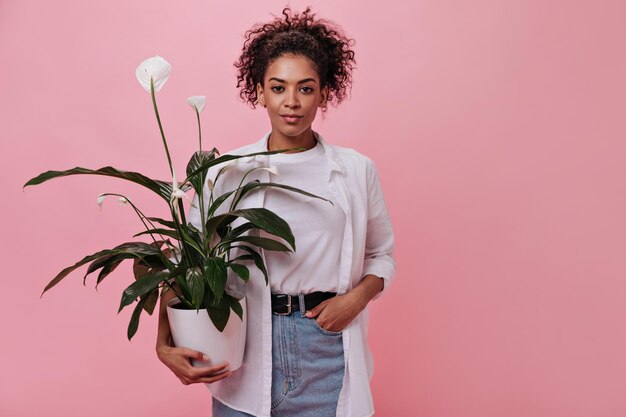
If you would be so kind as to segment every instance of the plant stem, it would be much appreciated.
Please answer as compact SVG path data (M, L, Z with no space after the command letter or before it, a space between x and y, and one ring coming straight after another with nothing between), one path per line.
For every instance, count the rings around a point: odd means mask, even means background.
M206 254L208 252L209 246L209 242L207 242L206 235L205 211L204 196L204 183L198 195L199 199L199 208L201 216L201 221L202 225L201 226L203 248Z
M234 210L238 202L240 193L241 193L240 190L242 186L243 182L247 175L254 171L259 169L263 167L256 167L247 171L242 178L240 182L236 192L234 194L232 202L231 201L230 211Z
M201 130L201 126L199 112L197 108L194 105L196 112L198 124L199 138L199 149L201 153L202 151Z
M179 294L173 286L166 280L164 280L163 283L169 287L176 295L176 297L177 295L180 301L182 297L180 296L183 294Z
M177 215L173 205L170 205L171 212L176 228L177 233L179 237L180 246L181 250L181 254L185 257L187 261L189 266L193 265L192 259L190 257L189 251L185 247L185 241L181 226Z
M162 126L156 102L155 96L153 79L151 77L151 94L153 105L157 120L162 139L163 143L166 153L171 174L173 177L173 172L172 163L168 147Z

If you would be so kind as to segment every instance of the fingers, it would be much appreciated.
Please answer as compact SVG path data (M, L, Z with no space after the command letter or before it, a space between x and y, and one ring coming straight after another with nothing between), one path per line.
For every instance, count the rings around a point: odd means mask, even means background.
M227 363L217 365L208 367L191 367L190 374L191 377L201 377L206 376L224 371L229 371L229 364Z
M328 300L325 300L312 309L307 311L306 310L305 316L310 318L318 316L323 309L324 309L328 302Z
M232 371L228 370L228 371L209 377L199 378L194 382L203 383L211 383L224 379L228 377L232 374Z
M195 359L202 361L208 361L209 357L201 352L192 349L181 347L179 348L178 348L182 354L182 355Z
M194 367L190 365L184 371L177 375L183 384L187 385L194 383L212 383L230 376L232 372L229 368L228 362L214 366L206 367Z
M203 353L192 349L181 347L173 347L167 357L165 363L171 369L181 382L185 385L196 383L210 383L215 382L230 376L232 372L229 368L230 364L226 362L218 364L212 364L209 366L193 366L190 360L203 361L210 361L210 357Z

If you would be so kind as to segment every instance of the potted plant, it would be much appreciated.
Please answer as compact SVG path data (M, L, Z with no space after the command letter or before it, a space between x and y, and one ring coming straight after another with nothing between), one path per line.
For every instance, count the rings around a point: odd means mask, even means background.
M126 259L132 259L134 280L123 292L118 312L136 301L127 330L127 336L130 341L138 328L140 316L143 311L152 314L160 295L172 290L177 295L168 304L168 316L171 320L172 334L176 345L201 350L215 361L229 360L233 371L240 364L245 340L245 299L238 299L225 291L229 270L245 282L250 277L247 264L262 270L267 285L268 275L258 249L281 251L295 251L295 239L288 224L273 212L264 208L237 209L237 203L248 193L263 187L278 187L316 198L323 198L290 186L272 183L262 183L257 180L244 182L245 177L254 169L273 169L268 167L250 169L243 177L238 188L214 197L212 179L208 177L208 170L223 163L214 179L215 183L228 166L227 162L247 157L285 152L290 149L252 153L244 155L220 155L216 147L208 152L202 150L200 114L205 104L204 96L192 96L187 99L197 115L199 135L199 150L193 154L186 167L186 178L179 184L172 164L155 97L169 77L171 66L165 59L155 56L144 61L137 67L136 76L141 85L150 92L155 113L173 182L152 179L138 172L124 171L108 166L95 170L78 167L62 171L47 171L29 180L23 187L39 184L52 179L72 175L103 175L133 182L149 189L168 203L172 220L146 216L127 196L115 193L100 193L97 201L100 206L107 196L117 196L121 204L130 205L147 229L133 236L149 235L151 242L125 242L111 249L105 249L89 255L58 273L45 287L41 296L79 267L89 264L83 283L89 274L99 271L95 288ZM209 330L210 346L216 346L220 339L226 345L221 349L228 353L235 352L238 358L222 358L221 353L199 348L195 329L185 330L190 321L189 315L196 316L215 327L200 324ZM197 196L201 215L201 230L186 221L182 198L190 199L185 192L194 189ZM277 240L253 235L261 230L283 239L292 247L290 248ZM216 211L232 196L230 210L218 215ZM204 189L206 185L210 191L209 206L205 207ZM231 258L232 247L240 248L243 255ZM177 311L191 313L182 318L175 316ZM245 223L232 227L236 219L244 219Z

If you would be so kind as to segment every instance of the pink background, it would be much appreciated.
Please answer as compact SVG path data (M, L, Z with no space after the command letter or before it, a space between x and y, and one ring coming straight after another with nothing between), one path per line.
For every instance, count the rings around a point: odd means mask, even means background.
M319 15L339 22L357 42L352 98L313 125L329 142L358 149L376 161L396 234L398 270L391 292L371 305L370 339L377 365L372 385L378 416L469 417L614 417L626 415L626 281L626 123L626 51L623 1L580 1L476 0L395 2L323 1L312 4ZM94 292L94 276L82 287L82 268L40 299L41 290L57 272L86 255L131 239L142 226L132 212L108 199L100 212L95 201L100 192L126 192L149 214L166 216L166 206L140 187L101 177L69 177L21 190L27 180L48 169L113 166L167 179L168 170L149 97L134 78L134 69L142 59L158 54L172 62L173 73L158 98L175 165L182 170L196 143L195 116L184 100L191 95L207 95L208 103L202 117L206 143L224 151L256 140L270 129L264 109L252 110L238 100L233 64L237 58L246 28L279 14L285 2L162 1L4 0L0 2L0 108L4 277L0 350L0 416L210 416L210 394L203 385L184 386L155 356L156 317L144 316L132 344L125 337L131 309L116 314L122 289L131 282L130 265L123 265ZM291 6L300 11L308 3L292 0Z

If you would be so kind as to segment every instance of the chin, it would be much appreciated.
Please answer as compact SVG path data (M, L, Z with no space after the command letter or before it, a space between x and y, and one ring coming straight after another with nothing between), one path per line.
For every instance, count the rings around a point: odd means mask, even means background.
M289 137L296 137L300 135L312 127L310 126L304 127L304 128L300 126L292 126L294 127L288 126L282 126L279 128L275 130L277 130L281 132L284 136Z

